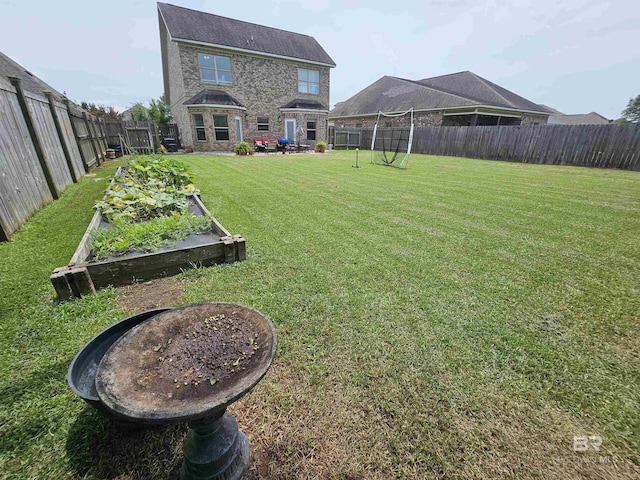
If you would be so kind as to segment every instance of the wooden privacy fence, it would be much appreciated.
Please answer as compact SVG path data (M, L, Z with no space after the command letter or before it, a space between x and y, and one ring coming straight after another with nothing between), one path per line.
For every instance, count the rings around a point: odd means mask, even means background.
M612 168L640 171L640 124L609 124L607 125L558 125L447 127L439 126L415 128L411 153L416 153L509 161L527 163ZM370 149L373 130L363 128L360 140L360 149ZM384 133L384 129L378 129L378 134Z
M87 172L90 167L104 160L106 141L103 122L66 103L57 102L51 94L37 95L22 90L20 79L10 77L11 84L0 77L0 241L5 241L38 210L51 201L57 199L63 190Z
M169 151L176 151L181 148L178 128L176 124L157 125L154 121L131 121L105 120L105 125L108 145L120 145L124 148L127 148L122 144L123 140L131 150L140 153L150 153L157 152L161 144L165 145Z

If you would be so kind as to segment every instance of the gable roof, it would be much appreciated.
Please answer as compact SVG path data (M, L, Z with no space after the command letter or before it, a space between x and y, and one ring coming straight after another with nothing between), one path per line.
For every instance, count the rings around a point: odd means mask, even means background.
M172 40L198 43L279 57L301 60L335 68L335 63L315 39L310 36L259 25L163 3L158 3L158 8L160 15L166 26Z
M379 110L387 113L407 111L411 108L415 110L433 110L464 107L486 106L521 111L530 111L546 115L550 113L538 105L470 72L461 72L454 74L416 81L387 76L381 78L346 101L336 104L329 117L338 117L377 114Z
M551 115L548 120L548 124L575 125L607 124L612 122L610 120L595 112L591 112L587 114L573 114L567 115L563 114L557 115Z
M0 53L0 76L9 82L8 77L16 77L21 79L21 86L24 91L29 92L33 94L44 95L44 92L51 92L56 100L60 101L63 95L55 89L46 83L24 68L19 64L1 52Z

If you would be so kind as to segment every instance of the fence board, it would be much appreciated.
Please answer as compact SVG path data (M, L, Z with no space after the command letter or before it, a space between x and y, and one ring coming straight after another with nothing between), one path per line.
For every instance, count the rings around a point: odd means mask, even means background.
M76 178L79 178L86 173L79 150L77 143L74 136L68 111L65 105L56 102L55 105L56 112L59 119L65 142L70 155Z
M47 99L30 94L25 93L25 99L31 115L37 135L40 141L48 168L51 174L57 192L61 192L68 186L73 183L73 179L67 165L63 150L60 143Z
M0 237L6 240L35 212L53 199L33 145L14 90L0 86Z
M412 152L426 154L500 160L539 164L566 165L624 169L640 171L640 124L610 124L606 125L553 125L457 127L415 127ZM360 149L370 149L373 133L373 129L362 129L360 139ZM385 129L377 129L376 149L382 149L382 138L389 138L390 133Z

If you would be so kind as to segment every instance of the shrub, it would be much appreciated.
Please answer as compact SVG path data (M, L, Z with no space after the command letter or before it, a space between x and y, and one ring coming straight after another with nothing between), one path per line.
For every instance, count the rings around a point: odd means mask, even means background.
M236 142L234 149L235 153L239 155L246 155L250 154L251 150L251 148L247 141L242 141L237 143Z
M318 141L315 147L315 152L319 152L320 153L325 152L327 146L326 142L322 141Z

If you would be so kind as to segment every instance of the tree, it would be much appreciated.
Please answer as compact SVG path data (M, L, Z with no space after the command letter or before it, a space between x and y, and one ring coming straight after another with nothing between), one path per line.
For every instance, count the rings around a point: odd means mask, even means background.
M146 121L150 120L149 109L144 105L140 102L135 102L129 109L130 115L131 113L132 120L137 121Z
M622 116L627 120L633 123L637 123L640 122L640 94L634 98L630 99L628 103L626 108L622 112Z
M159 100L152 99L148 108L150 119L154 121L159 125L166 124L170 123L172 119L171 113L168 109L163 96L161 96Z
M110 106L106 107L103 105L97 105L93 103L88 103L84 101L81 103L81 107L89 113L96 116L100 118L120 120L122 116L114 107Z

